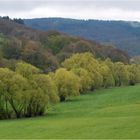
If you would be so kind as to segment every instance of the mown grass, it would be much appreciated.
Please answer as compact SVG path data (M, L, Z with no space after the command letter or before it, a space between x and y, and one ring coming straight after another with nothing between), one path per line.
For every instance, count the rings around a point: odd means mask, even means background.
M121 138L119 139L128 138L126 139L135 138L140 138L140 85L125 87L108 89L104 89L98 90L92 93L92 92L87 93L73 100L68 101L64 103L58 104L52 107L47 115L43 117L32 118L28 119L10 120L0 120L0 138L23 138L21 139L30 138L50 138L54 139L59 138L59 139L66 138L72 139L73 138L81 138L86 139L91 138L114 139Z

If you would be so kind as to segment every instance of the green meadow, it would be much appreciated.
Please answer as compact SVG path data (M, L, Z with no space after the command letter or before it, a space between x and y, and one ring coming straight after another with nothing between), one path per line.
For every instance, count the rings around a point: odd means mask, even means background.
M17 138L26 139L32 139L36 138L41 139L49 138L54 139L67 139L65 138L71 139L76 138L82 139L94 138L99 139L97 138L106 139L127 139L136 138L134 139L140 138L140 85L135 86L123 87L107 89L100 89L93 92L88 92L76 98L70 100L63 103L60 103L50 107L48 113L43 117L30 118L14 120L0 120L0 138L4 139L9 138L13 139Z

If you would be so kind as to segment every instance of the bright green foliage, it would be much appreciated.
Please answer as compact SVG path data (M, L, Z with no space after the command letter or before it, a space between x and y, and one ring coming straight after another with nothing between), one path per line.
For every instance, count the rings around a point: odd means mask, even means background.
M114 78L115 73L115 69L114 64L111 60L112 59L106 59L104 62L104 64L108 66L111 71L111 72Z
M92 88L97 88L101 86L103 81L103 77L102 76L99 72L99 62L95 59L91 53L82 53L80 54L78 53L74 55L70 58L64 61L64 63L62 65L69 70L78 68L82 68L88 71L89 74L91 78L91 84Z
M67 71L66 69L61 68L57 70L55 74L54 79L58 88L59 96L61 101L63 101L67 99L67 98L72 96L76 96L80 94L79 92L80 88L79 78L72 72L71 71Z
M70 58L65 60L62 65L68 69L68 70L76 68L83 68L89 70L87 71L91 71L91 66L98 65L98 63L96 59L94 59L92 54L90 53L78 53L73 55L72 54L72 58L71 56Z
M16 115L17 118L21 117L22 111L24 107L24 104L26 99L25 96L26 98L25 92L27 89L27 84L28 84L26 79L20 75L19 74L15 74L11 79L11 80L8 81L10 82L7 86L7 88L9 88L7 92L8 99L9 103L14 111Z
M44 114L47 106L48 106L49 100L48 95L45 94L42 89L38 87L38 84L34 81L32 81L28 82L30 83L30 87L28 91L26 92L27 94L26 104L24 105L26 105L24 111L24 116L29 117L37 116L42 115Z
M12 113L10 112L14 112L17 118L19 118L21 116L22 110L24 106L25 98L24 94L24 90L26 90L27 86L27 80L20 75L6 68L1 68L0 71L0 79L2 85L1 88L1 99L3 99L3 106L2 110L5 111L4 115L5 115L4 117L8 118L12 117Z
M8 88L8 83L9 83L8 79L11 79L13 74L14 74L13 72L6 68L0 68L0 119L9 118L10 118L10 112L7 106L8 106L8 98L7 100L8 96L7 98L8 94L7 95Z
M29 77L28 82L30 87L29 88L27 91L26 108L25 106L24 112L24 116L29 117L41 115L43 115L45 112L49 103L55 103L59 101L58 93L57 92L57 88L55 84L49 76L42 74L37 74L38 70L39 69L33 68L35 67L30 66L30 70L28 74L26 72L27 78ZM29 76L27 75L29 74Z
M107 65L104 64L106 63L102 63L100 67L100 72L103 77L103 87L107 88L108 87L114 86L115 85L115 81L112 73L110 69Z
M115 85L117 86L128 85L129 83L129 73L126 66L121 62L117 62L117 64L116 62L114 66L115 72Z
M34 66L30 64L23 62L19 62L18 64L17 62L16 68L16 72L22 75L23 77L30 78L32 75L40 73L40 70Z
M25 117L30 117L34 116L43 115L46 111L47 108L50 103L55 103L59 101L58 93L57 88L55 84L49 76L42 74L38 74L39 70L35 67L29 64L23 63L22 62L17 64L16 71L19 73L17 73L6 68L0 68L0 108L1 112L0 113L0 117L1 119L8 118L13 118L18 117L16 118Z
M133 85L140 82L140 66L135 64L131 64L133 65L127 65L127 69L129 72L129 81L130 85Z
M100 72L96 71L92 71L94 72L92 73L91 74L92 79L94 79L94 82L92 86L92 89L97 89L101 87L102 87L103 81L103 77Z
M114 63L109 59L107 59L104 61L99 60L95 59L91 53L83 53L79 54L74 54L74 55L68 59L65 60L62 64L65 68L69 70L81 68L86 70L87 71L89 76L91 79L90 83L91 87L91 89L95 89L103 86L104 87L110 87L116 85L116 86L127 85L129 84L129 72L126 65L121 62ZM137 77L139 77L138 74ZM138 73L137 71L136 73Z
M50 77L50 76L44 74L40 74L38 75L34 75L32 78L33 81L37 83L37 87L41 89L42 91L43 89L44 94L48 96L50 102L55 103L59 101L58 92L57 88L54 82Z
M80 84L81 86L80 91L82 92L90 89L91 87L91 80L92 80L87 70L86 70L82 68L75 68L77 69L72 69L72 73L73 71L80 79Z
M117 86L128 85L129 83L129 79L130 81L129 76L129 72L127 68L127 65L126 65L121 62L113 63L110 59L106 59L104 63L108 66L111 72L110 71L110 75L111 73L115 81L115 85Z

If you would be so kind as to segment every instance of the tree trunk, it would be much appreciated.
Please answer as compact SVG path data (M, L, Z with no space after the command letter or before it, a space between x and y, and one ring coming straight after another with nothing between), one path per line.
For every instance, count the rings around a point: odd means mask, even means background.
M62 94L60 97L60 102L64 102L65 100L65 98Z

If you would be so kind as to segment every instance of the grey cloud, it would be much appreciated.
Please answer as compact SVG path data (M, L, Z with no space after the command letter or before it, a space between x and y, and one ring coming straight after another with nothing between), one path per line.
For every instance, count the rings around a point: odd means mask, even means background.
M136 0L113 0L115 1L111 0L113 1L109 0L101 0L103 1L94 2L97 4L94 4L98 7L112 8L116 8L126 10L140 10L140 1Z
M48 8L55 7L62 8L66 9L67 7L72 8L84 8L84 9L88 8L92 8L97 7L101 9L102 8L112 8L128 10L140 10L140 1L138 0L0 0L0 12L7 11L22 11L29 10L29 11L36 8L40 8L44 6L46 6Z
M14 17L14 16L23 17L36 17L49 16L47 17L58 16L76 18L78 17L83 18L95 18L106 18L104 17L110 18L110 17L114 19L114 18L125 17L126 19L130 18L140 19L139 17L140 9L140 0L0 0L0 11L1 15L8 15ZM113 11L115 8L116 12L108 13L108 11ZM131 17L130 16L131 13Z
M47 1L43 0L33 0L35 1L31 0L0 0L0 12L8 12L6 11L11 12L15 12L13 11L17 12L22 11L27 11L27 10L29 11L38 7L41 7L47 4Z
M82 8L91 7L106 8L114 8L118 9L131 10L140 10L140 1L138 0L48 0L48 5L55 6L53 5L62 7L64 6L69 7L73 6L72 7L76 6L74 7L84 7Z

